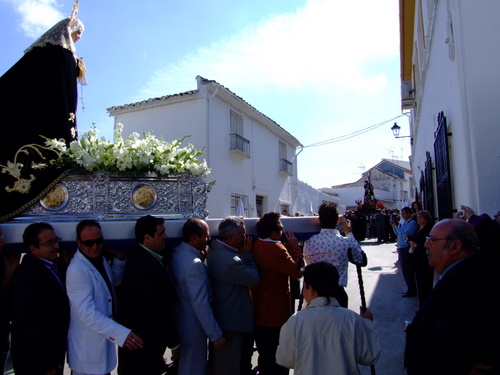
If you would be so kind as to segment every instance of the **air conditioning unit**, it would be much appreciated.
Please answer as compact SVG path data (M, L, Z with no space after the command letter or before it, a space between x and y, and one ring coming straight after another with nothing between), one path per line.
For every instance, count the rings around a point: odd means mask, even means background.
M413 89L413 85L412 81L402 81L401 90L402 105L402 109L407 109L414 108L415 106L415 90Z

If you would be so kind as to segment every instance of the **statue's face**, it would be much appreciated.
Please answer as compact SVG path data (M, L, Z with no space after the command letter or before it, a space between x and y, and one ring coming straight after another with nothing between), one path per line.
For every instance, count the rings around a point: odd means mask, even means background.
M78 30L72 33L71 36L72 39L74 43L78 41L80 39L83 32L83 30L79 29Z

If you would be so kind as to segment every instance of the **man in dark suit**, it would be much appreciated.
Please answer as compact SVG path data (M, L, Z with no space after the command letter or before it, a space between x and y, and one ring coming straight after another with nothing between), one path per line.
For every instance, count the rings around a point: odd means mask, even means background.
M433 227L425 244L429 255L429 263L441 277L431 293L407 329L405 363L409 375L424 375L498 374L500 369L499 355L500 351L500 324L497 316L500 306L498 295L500 284L498 275L478 255L480 249L479 242L472 226L465 221L448 219L440 222Z
M385 231L385 216L383 212L379 210L375 216L375 223L377 239L377 243L379 243L384 242L386 238Z
M142 339L144 344L142 349L135 351L131 351L125 348L119 348L119 357L118 374L123 375L156 375L165 373L165 362L163 356L168 346L172 351L172 359L177 360L179 353L180 340L175 323L175 306L176 298L174 289L160 252L165 248L166 233L163 219L148 215L138 219L135 228L135 235L138 243L129 248L126 254L127 258L124 276L122 283L122 298L120 302L119 322L135 331Z
M13 312L12 335L12 346L11 350L15 375L62 375L67 345L67 337L70 315L70 307L64 286L54 261L57 259L60 239L56 235L51 225L44 223L33 223L26 228L23 235L23 241L27 252L14 276L12 283L12 306Z

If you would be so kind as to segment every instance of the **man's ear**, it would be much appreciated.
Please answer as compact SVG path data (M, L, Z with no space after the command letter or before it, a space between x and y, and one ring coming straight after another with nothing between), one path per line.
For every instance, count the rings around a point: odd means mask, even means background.
M30 245L29 250L33 255L38 256L37 251L37 247L33 246L35 245Z
M448 247L451 254L455 255L461 252L462 250L462 241L457 239L458 240L453 240L451 241L449 246Z

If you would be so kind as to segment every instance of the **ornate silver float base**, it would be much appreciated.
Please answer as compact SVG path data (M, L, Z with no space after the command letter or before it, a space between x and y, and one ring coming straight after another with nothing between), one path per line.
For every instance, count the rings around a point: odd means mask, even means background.
M206 209L207 187L205 176L193 176L189 174L165 177L148 176L142 177L132 177L107 174L100 172L89 175L70 175L64 179L38 203L31 207L14 220L53 220L68 221L77 218L92 218L103 220L131 219L150 214L174 219L196 217L204 218L208 216Z

